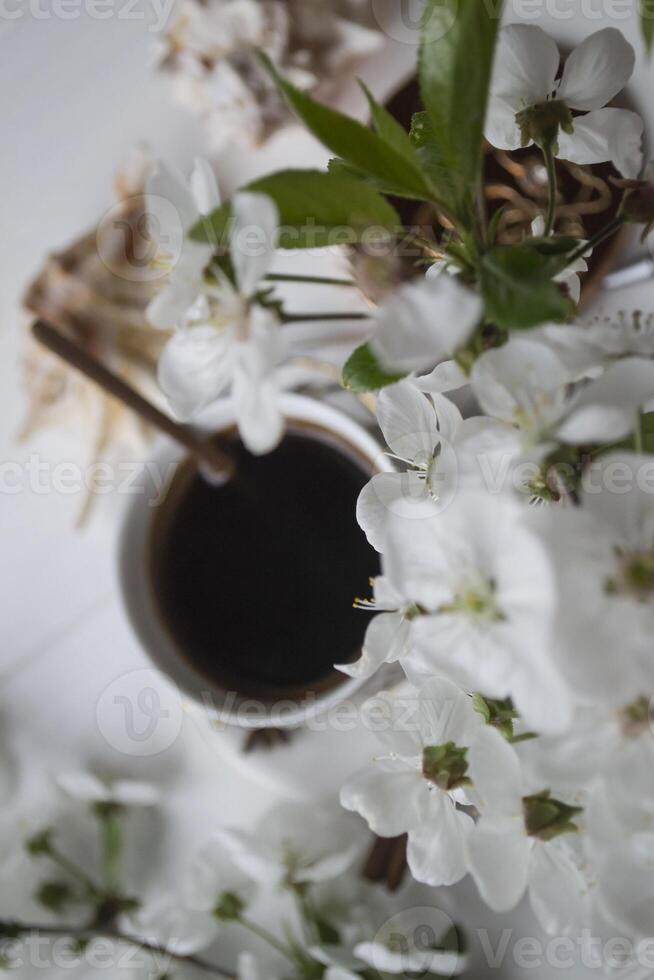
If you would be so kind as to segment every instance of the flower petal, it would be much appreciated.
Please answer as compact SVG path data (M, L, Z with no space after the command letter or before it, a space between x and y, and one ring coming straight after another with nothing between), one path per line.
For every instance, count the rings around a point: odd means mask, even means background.
M383 664L397 661L404 651L408 642L409 630L409 625L401 614L390 612L382 612L373 618L367 629L361 657L358 661L350 664L335 664L336 669L350 676L359 678L372 676Z
M177 415L183 419L187 419L220 396L229 382L233 366L233 347L227 334L220 334L212 327L207 325L180 330L171 337L161 355L158 368L159 383Z
M148 210L148 214L154 217L158 223L158 234L168 231L173 214L170 208L171 204L178 218L182 231L187 232L197 220L198 214L193 196L181 174L162 162L158 161L146 181L146 198Z
M353 778L342 788L340 796L341 804L345 809L358 813L364 818L373 832L383 837L396 837L410 830L418 824L420 819L417 803L420 795L426 791L426 785L420 773L416 771L400 771L390 772L375 768L365 770Z
M428 393L435 393L448 392L460 388L468 383L469 379L461 367L454 360L447 360L438 365L429 374L413 377L411 380L419 390Z
M635 51L618 29L605 28L587 37L570 55L566 61L557 95L562 100L572 109L587 111L599 109L607 105L624 87L633 73L635 62Z
M441 276L434 280L423 280L403 286L382 306L374 313L376 332L370 343L375 354L383 367L391 371L398 370L431 369L437 362L451 358L460 346L466 342L480 319L483 309L480 297L450 276Z
M611 161L622 175L629 178L636 178L641 171L643 158L642 144L643 122L639 115L628 110L616 108L603 108L589 113L574 120L573 134L559 133L559 157L581 165Z
M483 724L482 716L474 709L471 697L445 677L434 677L421 687L419 691L420 728L423 745L437 746L452 742L459 747L467 747Z
M233 373L232 394L239 431L245 445L253 454L261 454L271 451L281 440L284 429L284 420L279 404L279 391L274 369L283 357L285 346L278 322L272 314L255 304L250 311L249 321L250 341L237 344Z
M434 886L444 886L451 885L461 880L467 872L467 866L465 842L474 825L471 816L457 809L456 805L449 795L436 789L428 795L423 821L419 827L410 830L407 851L407 861L412 874L417 881Z
M479 798L479 806L483 809L490 806L495 814L501 813L510 818L520 811L523 788L523 776L519 760L514 750L497 730L490 726L485 726L477 735L468 751L469 774Z
M232 216L233 220L231 236L230 253L240 293L247 297L253 297L261 281L271 268L277 241L279 222L279 212L273 200L268 195L246 192L239 192L234 197L232 203Z
M490 92L514 107L514 113L524 106L543 102L553 90L560 61L559 50L554 40L542 29L534 25L512 24L501 30L495 58Z
M567 418L559 428L558 435L565 442L580 444L588 442L609 442L623 438L633 429L636 412L651 398L654 391L654 362L639 357L628 357L611 364L603 375L585 387L571 409Z
M502 150L516 150L522 146L522 135L516 119L516 107L504 99L491 93L489 100L484 133L485 137L492 146Z
M414 513L418 516L423 506L428 505L430 499L426 482L421 474L410 470L403 473L385 473L377 474L365 485L358 498L356 512L357 520L372 547L381 553L385 552L387 527L390 520L396 516L411 520Z
M587 920L590 914L587 892L588 888L582 874L566 851L561 841L556 841L548 845L542 844L533 847L529 869L529 892L532 908L542 927L550 935L555 936L576 935L586 925L590 924Z
M377 418L384 437L391 450L402 459L424 467L431 462L435 448L439 441L436 418L432 404L410 381L402 381L381 390L377 402Z
M530 850L531 843L516 821L487 821L483 816L467 840L469 869L483 899L494 911L503 912L508 911L517 905L527 888Z
M199 215L203 216L207 215L220 206L221 200L214 171L206 159L198 157L195 162L190 181L191 190Z

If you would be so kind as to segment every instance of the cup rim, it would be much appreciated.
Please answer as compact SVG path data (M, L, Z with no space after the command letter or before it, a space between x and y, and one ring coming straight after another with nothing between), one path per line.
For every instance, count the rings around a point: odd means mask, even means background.
M295 728L351 698L368 680L364 677L347 677L322 692L307 692L306 697L295 700L282 695L278 701L268 702L220 688L182 657L160 618L147 568L147 552L153 512L150 502L158 490L152 483L151 470L143 466L146 490L129 501L122 516L117 555L118 583L127 618L145 655L177 687L216 722L246 729ZM280 407L288 422L314 425L342 442L346 442L369 463L372 473L393 472L396 466L383 451L381 445L362 425L340 410L310 397L288 393L280 396ZM224 398L202 413L195 424L206 432L234 426L234 414L232 401ZM184 458L184 450L167 438L161 438L149 461L175 465Z

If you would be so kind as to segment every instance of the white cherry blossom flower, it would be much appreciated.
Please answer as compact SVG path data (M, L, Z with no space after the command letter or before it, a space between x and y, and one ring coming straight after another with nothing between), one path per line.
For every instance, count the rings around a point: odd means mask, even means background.
M347 809L359 813L378 836L392 837L408 833L407 861L416 880L433 885L448 885L459 881L466 874L465 840L472 828L472 818L457 807L457 802L467 802L465 753L484 723L473 707L471 698L445 678L434 678L417 691L408 690L404 696L381 695L367 703L364 709L368 721L387 751L372 766L353 778L341 790L341 803Z
M411 282L397 290L392 297L372 314L376 331L369 343L380 364L389 371L431 370L437 362L449 361L461 346L465 344L479 323L483 312L483 305L479 296L450 276L440 276L434 279L424 279L416 283Z
M516 906L528 889L533 907L541 919L565 923L565 932L574 924L578 928L586 919L586 883L574 861L561 845L562 837L549 838L550 832L573 830L572 818L577 815L558 801L553 801L552 824L540 825L539 805L526 786L516 753L497 730L487 726L469 751L469 769L475 790L480 798L481 817L467 840L469 869L485 902L496 911L507 911Z
M240 433L247 447L254 453L264 453L274 448L283 433L283 421L278 402L278 385L274 370L283 358L285 347L276 313L260 304L256 298L261 281L269 270L273 258L279 218L275 203L264 194L240 193L235 196L232 205L233 220L230 243L230 255L235 275L235 284L219 269L215 269L216 284L204 286L201 296L186 313L184 325L173 335L164 349L159 364L159 383L179 417L187 419L217 399L230 388ZM262 235L257 245L247 244L246 233L256 228Z
M651 655L651 638L654 627L654 457L625 452L604 456L585 473L579 507L554 516L545 511L532 522L548 543L558 582L558 610L556 618L556 637L551 649L558 664L578 696L621 709L654 689L654 660Z
M267 813L251 833L231 828L219 829L214 837L224 847L234 863L247 875L257 882L295 885L327 881L344 873L358 857L365 843L365 828L336 805L324 802L319 805L282 804Z
M474 392L482 409L490 416L516 426L520 431L524 448L530 450L537 448L543 453L556 442L556 434L560 423L566 417L571 400L569 388L570 372L554 351L543 341L514 335L501 347L487 351L478 358L472 368L471 379Z
M611 443L622 439L633 432L639 411L651 401L654 393L654 361L639 357L624 357L609 365L603 374L581 389L570 407L566 418L557 430L558 438L563 442L579 445L591 443Z
M124 917L128 932L148 941L164 945L181 955L193 954L209 946L220 930L222 921L228 921L233 910L244 911L253 900L255 888L253 882L232 862L221 841L214 835L196 853L186 871L182 874L178 888L173 891L157 891L156 895L135 912Z
M597 866L597 905L603 915L623 935L635 941L652 939L652 906L654 898L654 789L652 782L654 759L654 736L650 730L649 735L625 741L619 754L615 754L604 772L589 806L588 822L592 856Z
M158 161L146 182L146 199L152 232L157 240L157 265L169 273L163 287L150 303L146 312L147 319L153 326L163 329L170 329L180 324L189 307L195 302L203 287L205 270L212 257L212 245L192 241L188 234L200 217L207 215L220 205L220 197L214 173L205 159L197 158L189 183L162 162Z
M530 335L547 343L575 377L594 376L617 360L627 357L654 359L654 317L636 310L632 313L620 312L614 316L599 316L589 321L576 324L547 324L533 330Z
M360 659L350 664L337 664L335 668L352 677L370 677L384 664L395 663L407 654L410 632L410 618L415 608L412 603L401 596L384 576L377 576L373 582L373 599L357 599L354 605L358 608L377 612L367 628Z
M394 588L421 613L411 618L410 651L401 664L412 676L445 673L462 686L493 698L511 697L528 725L541 732L565 729L571 718L570 695L551 656L551 635L556 596L552 568L545 547L524 520L528 511L510 496L492 496L481 491L464 490L458 494L444 513L435 517L428 512L423 520L390 518L384 556L384 572Z
M526 110L542 111L546 104L563 103L562 110L583 113L572 118L571 132L559 131L557 156L578 164L612 162L624 176L635 177L641 172L643 122L636 113L623 109L605 107L625 86L634 71L635 53L618 29L605 28L589 36L567 57L561 78L557 79L560 62L560 52L554 40L536 25L510 24L501 31L495 59L486 124L486 136L493 145L501 149L514 150L524 144L517 116Z
M513 336L504 346L483 353L472 367L471 378L474 392L481 406L489 415L514 425L520 430L523 450L541 457L561 442L576 445L614 442L633 431L636 413L651 400L654 389L654 361L639 357L624 357L610 364L604 373L587 384L574 386L573 382L579 378L582 363L588 364L588 344L579 358L573 351L575 340L556 342L554 328L544 327L535 338Z
M405 472L376 474L362 490L357 503L357 519L369 541L378 551L383 552L387 521L391 513L411 518L415 502L433 502L433 512L437 513L446 506L458 488L463 485L481 485L486 474L494 470L497 462L512 456L518 451L518 440L514 429L503 422L481 417L463 419L460 411L452 401L438 393L423 394L413 378L382 389L377 400L378 422L393 456L408 467ZM424 509L419 509L420 518L424 517Z

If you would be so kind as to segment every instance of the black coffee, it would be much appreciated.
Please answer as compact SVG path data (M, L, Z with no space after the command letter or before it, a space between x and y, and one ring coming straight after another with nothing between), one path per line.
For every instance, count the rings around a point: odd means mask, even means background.
M262 457L251 456L239 441L234 442L240 481L214 488L187 462L175 476L169 499L155 523L152 554L155 591L162 616L181 653L206 677L226 689L261 697L324 689L343 677L332 669L335 662L348 662L358 657L369 616L352 608L353 597L369 593L369 578L379 573L378 558L355 521L356 496L370 477L369 468L343 447L310 430L311 434L290 432L275 451Z

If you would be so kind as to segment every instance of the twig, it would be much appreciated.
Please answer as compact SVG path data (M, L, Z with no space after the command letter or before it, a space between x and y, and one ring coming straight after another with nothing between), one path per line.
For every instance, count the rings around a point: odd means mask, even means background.
M54 925L7 923L9 932L17 932L21 935L26 935L30 933L38 933L45 936L62 937L84 941L96 939L108 939L129 944L161 957L167 957L177 962L193 966L208 973L230 980L236 980L233 973L200 957L193 955L185 955L177 953L165 946L127 935L117 930L92 928L86 929ZM0 933L5 923L0 922Z

